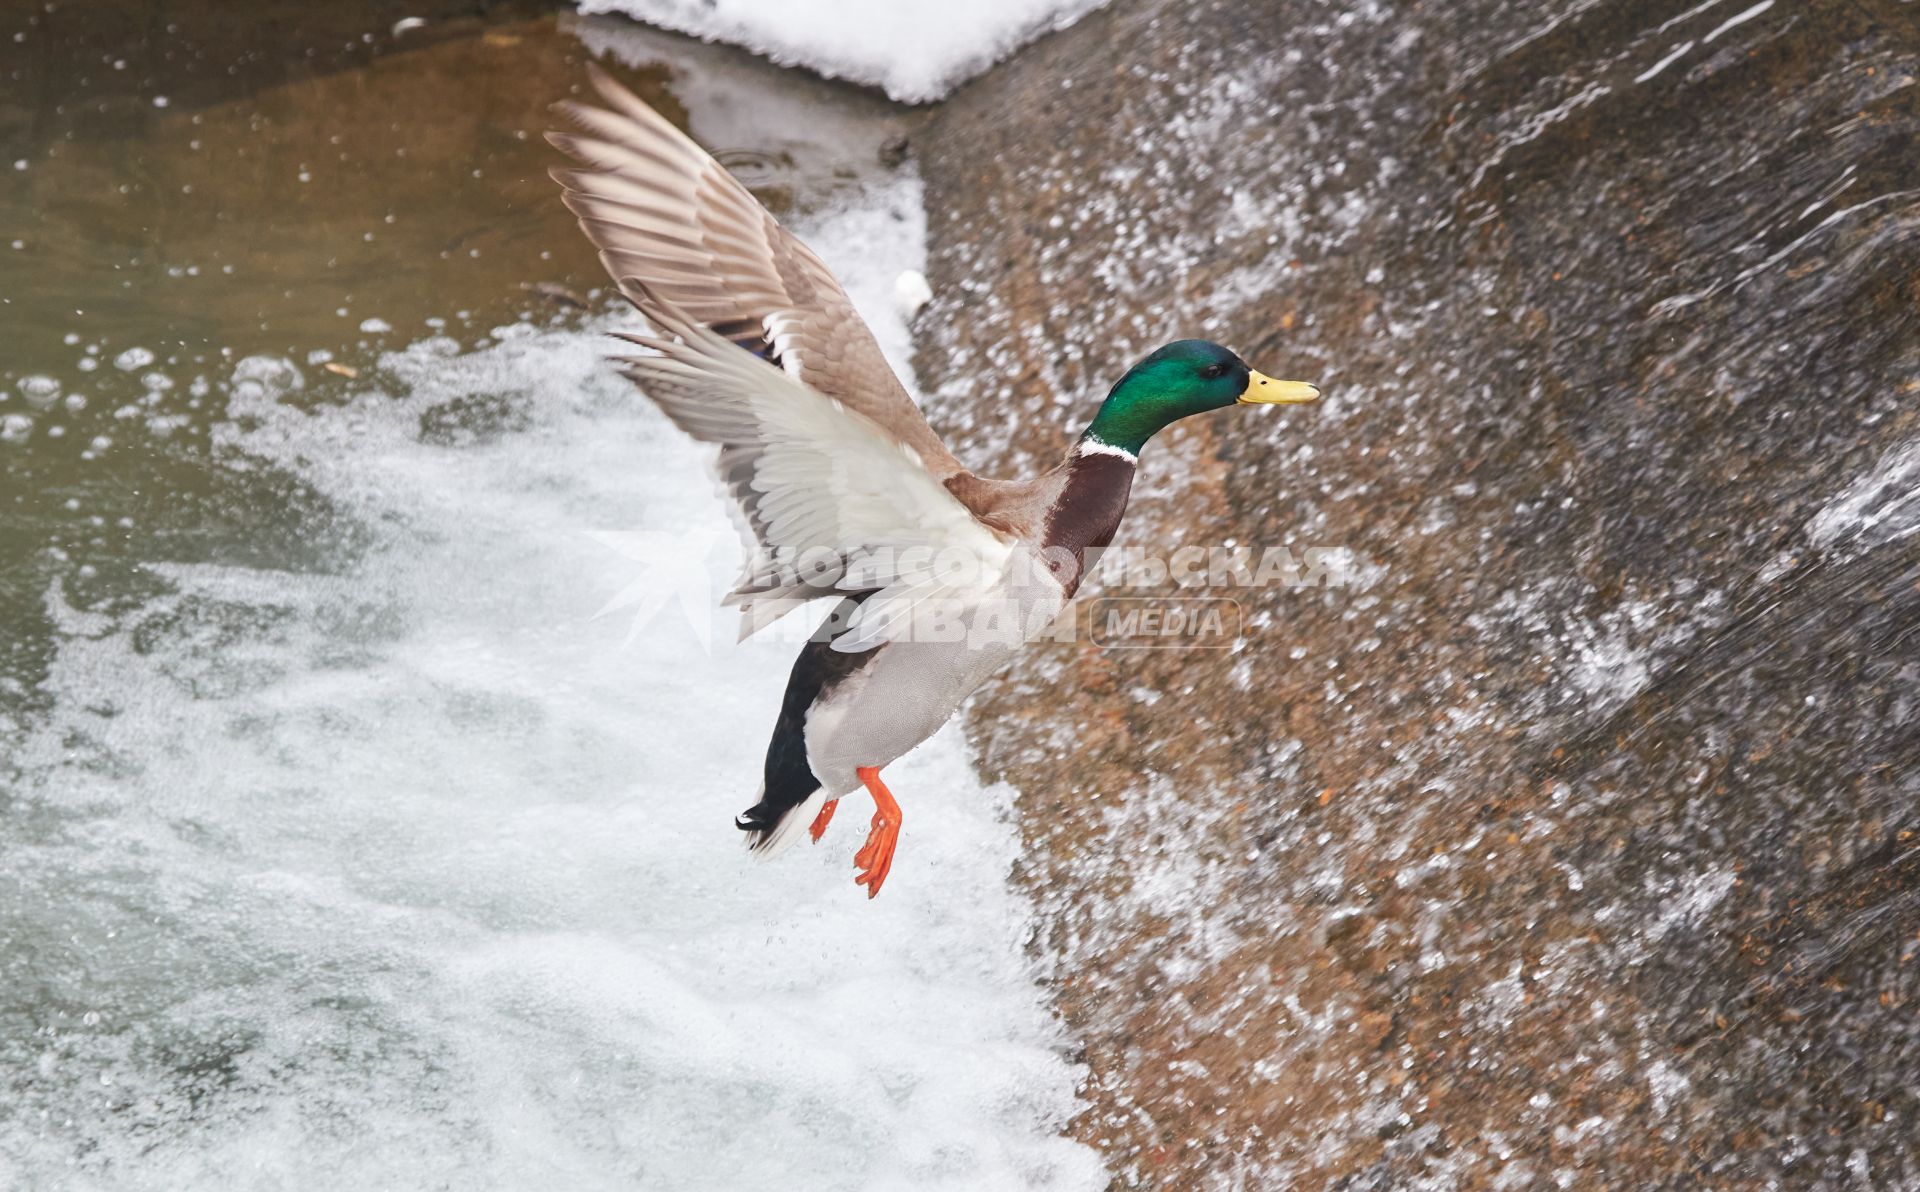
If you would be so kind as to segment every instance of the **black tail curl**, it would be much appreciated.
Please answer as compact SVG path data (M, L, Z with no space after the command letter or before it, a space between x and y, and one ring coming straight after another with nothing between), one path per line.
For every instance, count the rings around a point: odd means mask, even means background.
M882 646L856 654L832 649L831 639L844 629L856 607L872 593L863 591L840 601L801 651L792 668L765 762L762 800L735 817L736 827L749 834L748 847L755 852L765 849L786 817L801 808L823 785L811 769L806 755L805 728L807 715L818 702L873 659Z

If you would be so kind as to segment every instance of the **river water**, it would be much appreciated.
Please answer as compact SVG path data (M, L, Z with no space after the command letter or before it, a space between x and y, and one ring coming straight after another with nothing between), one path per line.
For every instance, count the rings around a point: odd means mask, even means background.
M276 5L238 23L213 4L102 2L0 15L0 745L0 1187L1101 1187L1203 1188L1917 1187L1920 1048L1920 633L1920 256L1920 26L1904 0L1466 0L1446 6L1314 0L1117 0L921 114L725 52L515 3ZM1328 391L1311 409L1188 420L1146 457L1122 545L1335 547L1361 563L1352 586L1236 592L1248 630L1233 652L1036 647L896 776L909 824L885 897L869 905L850 883L859 819L772 867L748 865L728 820L746 799L791 646L733 647L708 609L732 540L694 454L607 372L599 333L620 318L544 175L546 108L596 55L713 147L838 266L897 361L909 344L894 281L924 260L935 298L913 323L935 421L981 471L1011 475L1050 463L1133 354L1199 332Z
M982 786L954 729L897 768L910 822L886 896L870 904L851 883L861 818L774 866L749 862L729 817L748 802L792 647L739 646L709 607L733 565L733 539L700 459L601 360L620 317L545 173L547 112L597 56L710 145L835 263L897 361L907 344L893 283L924 255L919 183L898 152L910 113L731 52L521 5L413 5L278 6L236 31L213 4L16 13L0 20L11 99L0 111L0 288L8 352L0 367L0 746L0 1187L1100 1187L1092 1151L1061 1137L1079 1078L1024 953L1032 909L1004 880L1016 849L1008 788ZM695 545L698 566L660 570L658 544Z

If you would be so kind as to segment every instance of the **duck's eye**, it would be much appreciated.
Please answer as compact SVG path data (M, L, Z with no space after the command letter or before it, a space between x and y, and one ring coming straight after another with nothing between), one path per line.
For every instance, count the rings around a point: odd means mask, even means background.
M1223 363L1215 363L1200 369L1200 376L1206 379L1217 379L1227 374L1228 366Z

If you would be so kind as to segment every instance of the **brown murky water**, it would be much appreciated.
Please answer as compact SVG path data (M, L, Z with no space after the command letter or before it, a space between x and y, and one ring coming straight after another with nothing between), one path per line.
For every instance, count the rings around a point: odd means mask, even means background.
M605 304L604 276L545 174L557 157L542 139L553 100L582 88L582 63L595 56L673 119L698 119L700 136L775 210L824 200L897 154L909 117L868 93L776 69L744 53L655 33L624 21L581 19L542 3L252 6L242 22L220 4L67 4L0 14L0 159L0 310L7 346L0 373L0 668L13 699L28 702L51 639L43 608L46 583L58 575L82 604L131 600L149 590L140 564L155 557L266 561L306 555L334 538L310 497L285 479L222 466L209 442L234 362L260 353L290 359L306 371L305 402L335 401L383 351L435 333L472 346L499 323L563 321Z

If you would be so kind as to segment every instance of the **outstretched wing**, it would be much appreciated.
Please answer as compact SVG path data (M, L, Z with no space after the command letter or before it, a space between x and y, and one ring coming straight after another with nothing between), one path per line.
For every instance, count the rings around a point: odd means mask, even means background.
M943 600L965 606L995 588L1012 556L1010 544L983 524L922 463L915 453L863 414L796 381L659 298L646 284L633 280L630 296L659 335L624 337L658 354L622 358L629 376L681 429L698 440L720 444L719 473L758 545L728 603L742 604L746 633L797 602L840 591L873 591L834 646L845 651L861 651L902 636L918 613Z
M549 134L548 140L582 164L551 171L609 273L629 299L638 302L633 283L645 286L658 300L784 370L803 385L840 403L913 452L936 481L964 472L905 391L840 285L818 256L784 229L732 175L686 135L597 68L590 68L592 83L609 109L566 101L559 108L582 131Z

